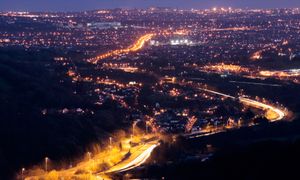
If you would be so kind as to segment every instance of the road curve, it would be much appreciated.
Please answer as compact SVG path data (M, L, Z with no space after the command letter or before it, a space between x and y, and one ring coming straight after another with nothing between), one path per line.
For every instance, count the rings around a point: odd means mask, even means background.
M234 99L238 99L241 103L248 105L252 107L257 108L264 110L270 110L278 115L277 116L277 117L273 119L268 119L272 122L282 120L286 117L286 113L283 111L273 106L251 99L243 97L236 97L219 92L207 89L202 88L198 88L203 91L204 91L221 96L228 98Z
M248 105L255 107L257 107L264 110L270 110L277 114L277 118L272 119L268 119L272 122L282 120L285 118L286 114L285 112L277 108L267 104L265 104L261 102L247 98L241 97L239 97L240 102L241 102Z
M127 171L140 166L141 165L146 162L146 160L150 157L152 152L158 145L157 143L155 144L145 145L146 148L145 149L143 148L142 152L139 152L135 155L133 154L132 158L130 158L119 164L113 167L104 173L115 173Z

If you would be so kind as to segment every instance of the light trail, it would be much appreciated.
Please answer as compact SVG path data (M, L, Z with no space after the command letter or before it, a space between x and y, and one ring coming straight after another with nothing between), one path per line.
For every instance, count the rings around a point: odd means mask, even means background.
M97 56L88 60L88 62L95 64L96 64L101 60L114 56L117 56L122 54L126 54L131 52L135 52L141 49L145 46L146 42L150 41L154 36L159 35L166 35L164 36L171 35L187 35L189 31L185 30L178 30L174 32L164 31L160 33L149 33L144 35L137 40L134 44L129 47L125 49L120 49L108 52Z
M261 102L254 100L246 98L240 97L239 98L239 99L241 102L254 107L260 108L264 110L270 110L277 114L277 118L273 119L268 119L272 122L281 120L285 118L286 114L281 110L277 108L267 104L265 104Z
M127 171L135 168L140 166L141 165L146 162L146 160L150 157L152 152L159 144L157 141L153 141L155 142L150 142L146 144L140 149L135 152L127 159L118 164L107 171L105 172L104 173L115 173ZM102 172L98 174L102 174L103 172Z
M237 98L226 94L211 90L202 88L199 88L200 90L218 95L228 98L235 99L237 99L242 103L252 107L264 110L269 110L275 113L276 114L276 118L273 117L268 119L271 122L279 121L284 119L286 117L286 113L283 111L277 108L267 104L254 100L247 98L241 97L237 97ZM222 132L226 132L228 130L222 129L218 129L216 130L207 132L197 133L186 134L185 136L191 139L217 134Z
M82 174L76 174L79 170L83 170L94 176L101 177L101 179L110 179L107 174L127 171L134 168L138 167L144 163L145 163L147 159L151 156L152 151L159 145L158 139L156 138L148 142L131 148L129 144L130 140L122 141L128 143L123 146L125 148L123 152L119 152L117 148L114 148L104 153L96 154L91 159L82 161L72 168L59 170L56 171L59 177L70 178L76 178ZM98 171L95 169L102 161L106 161L106 159L108 163L117 153L125 155L131 149L132 153L128 158L124 159L120 159L119 163L112 166L108 170L104 170ZM46 179L49 177L49 173L44 172L38 175L29 175L23 179L29 180Z
M237 99L233 96L231 96L226 94L211 90L202 88L199 88L200 90L215 94L228 98L235 99Z
M94 58L87 60L91 63L96 64L101 60L105 59L109 57L115 56L123 54L126 54L131 52L135 52L143 48L146 42L147 42L152 39L155 35L156 34L150 33L141 37L131 46L125 49L121 49L112 51L99 55Z
M202 88L198 88L201 90L215 94L228 98L235 99L237 99L244 104L260 109L265 110L270 110L278 115L276 116L278 117L269 119L272 122L282 120L284 119L286 115L285 112L277 108L267 104L254 100L248 98L240 97L235 98L237 97L232 96L222 93L215 91Z

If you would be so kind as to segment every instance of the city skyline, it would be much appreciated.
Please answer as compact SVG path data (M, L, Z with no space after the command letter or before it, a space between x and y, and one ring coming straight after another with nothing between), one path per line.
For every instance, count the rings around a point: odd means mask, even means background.
M282 0L275 0L265 1L255 0L251 1L239 0L190 0L186 1L180 0L165 0L161 1L155 0L125 0L121 1L117 0L113 0L109 1L105 0L91 0L87 1L79 0L75 0L71 3L67 2L63 2L56 0L51 1L49 0L42 1L30 0L26 1L16 0L4 0L0 2L0 11L81 11L99 9L126 8L145 8L153 6L158 7L172 7L182 9L189 9L193 8L198 9L202 9L214 7L222 7L245 8L285 8L298 7L300 6L300 2L296 0L291 0L287 2L283 2Z

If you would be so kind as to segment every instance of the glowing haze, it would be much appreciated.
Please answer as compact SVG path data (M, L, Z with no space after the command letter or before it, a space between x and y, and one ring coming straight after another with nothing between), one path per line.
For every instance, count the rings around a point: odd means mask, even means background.
M107 8L143 8L151 6L171 7L191 9L189 8L197 8L199 9L208 8L216 6L228 6L244 8L273 8L296 7L300 7L300 0L290 0L286 1L282 0L71 0L73 1L65 0L66 1L59 0L42 0L44 1L36 0L0 0L0 11L10 11L8 10L20 11L77 11L98 9Z

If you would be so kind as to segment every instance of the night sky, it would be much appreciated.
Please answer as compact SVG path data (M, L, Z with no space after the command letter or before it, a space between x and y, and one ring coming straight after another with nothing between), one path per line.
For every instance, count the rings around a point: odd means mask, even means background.
M19 11L23 10L24 11L73 11L90 10L106 8L115 8L119 7L124 8L142 8L151 6L168 7L173 7L185 9L195 8L198 9L210 8L216 6L226 6L246 8L266 8L289 7L300 7L300 0L0 0L0 11L18 10Z

